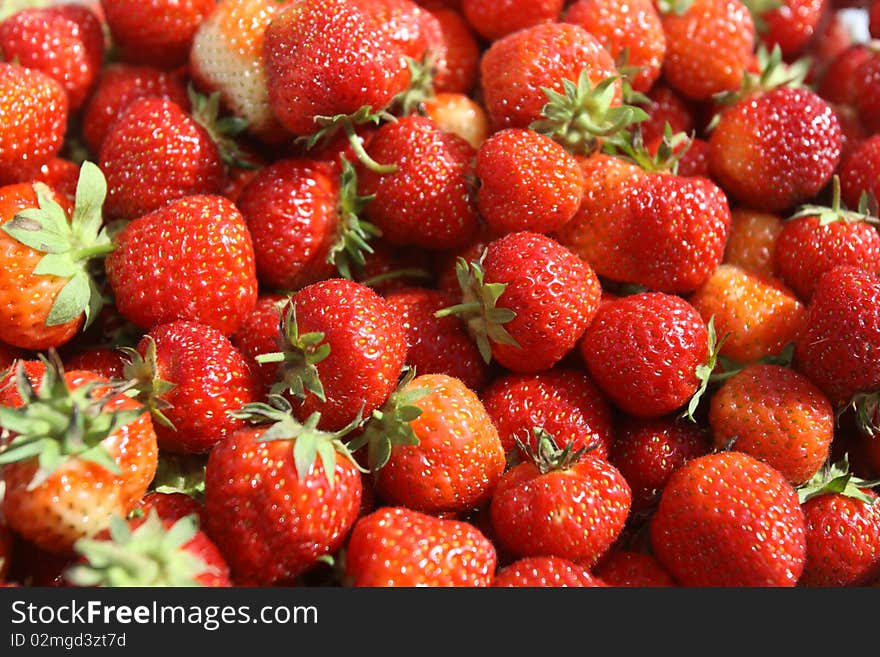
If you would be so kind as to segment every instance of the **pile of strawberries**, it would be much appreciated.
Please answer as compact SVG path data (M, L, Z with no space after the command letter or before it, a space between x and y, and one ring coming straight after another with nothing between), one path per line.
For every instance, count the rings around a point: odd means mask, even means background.
M24 1L3 4L0 49L0 581L10 585L595 586L860 586L880 583L880 508L871 479L880 475L880 44L853 39L838 0L118 0L54 5ZM855 8L880 40L880 0Z

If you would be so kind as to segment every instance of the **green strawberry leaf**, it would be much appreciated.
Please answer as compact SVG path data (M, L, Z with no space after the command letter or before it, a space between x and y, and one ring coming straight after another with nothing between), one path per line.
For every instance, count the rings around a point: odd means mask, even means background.
M833 463L829 460L823 466L812 478L797 488L799 499L802 504L812 498L828 494L838 494L857 499L870 505L877 503L878 499L865 494L863 489L873 488L880 485L880 480L869 481L856 477L850 470L848 454L844 454L840 461Z
M357 194L357 174L352 164L342 156L342 170L340 178L338 209L339 219L339 235L328 251L327 261L335 267L342 277L353 280L352 266L361 273L366 262L365 255L375 253L370 241L382 235L381 230L373 224L360 218L364 208L373 196L362 196Z
M696 423L694 414L702 398L706 392L718 359L719 353L724 344L730 335L729 333L722 337L720 341L718 340L714 325L714 314L710 319L707 325L708 335L708 346L709 356L706 362L695 367L695 374L699 382L699 387L689 401L684 417Z

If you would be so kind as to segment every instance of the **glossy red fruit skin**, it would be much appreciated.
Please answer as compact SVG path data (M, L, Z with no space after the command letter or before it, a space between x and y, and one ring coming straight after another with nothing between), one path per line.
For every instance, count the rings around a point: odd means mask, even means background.
M462 0L462 13L470 25L485 40L491 42L512 33L538 24L557 21L565 0Z
M276 379L278 367L277 363L259 363L255 360L258 355L279 351L282 346L279 328L289 302L289 295L271 292L259 294L253 309L245 315L240 325L230 336L231 343L249 360L252 370L260 381L264 392L267 392Z
M866 494L873 499L875 503L869 504L857 499L834 493L817 496L806 501L803 506L806 523L806 537L807 553L806 564L798 585L831 587L862 586L875 582L880 575L880 507L873 492L865 490Z
M830 3L826 0L785 0L780 6L768 12L764 12L761 17L766 25L766 29L761 35L761 40L766 46L769 52L776 44L780 47L783 57L788 60L797 57L810 43L820 26L827 7Z
M176 521L186 516L194 514L198 516L200 527L205 527L205 516L203 504L191 496L180 492L170 493L161 493L154 490L147 493L136 509L145 516L153 509L162 520Z
M871 393L880 389L880 278L874 273L844 266L833 269L821 278L808 307L805 325L795 342L794 366L809 377L828 397L835 408L847 403L859 392Z
M723 112L709 139L710 150L709 157L710 169L715 180L734 199L755 209L774 211L787 210L814 197L830 179L838 164L841 146L840 124L835 113L827 103L811 90L788 87L779 87L769 91L747 97Z
M64 370L86 370L94 372L108 379L122 379L125 361L123 352L118 349L99 347L79 350L63 358Z
M231 335L254 306L258 294L252 243L245 222L231 201L219 196L189 196L131 222L115 238L116 248L105 261L108 277L120 313L131 322L147 330L159 324L177 320L193 320L215 328L225 335Z
M776 470L745 454L731 451L711 454L689 461L673 474L666 486L650 526L651 546L659 562L683 586L793 587L803 571L806 558L804 517L795 491Z
M844 202L848 207L853 209L857 208L862 192L873 194L875 198L880 199L880 133L869 137L857 145L842 161L840 167L841 194Z
M608 550L620 534L630 510L631 490L620 472L605 460L586 454L581 460L565 469L542 473L534 463L524 462L507 471L499 483L492 498L490 509L492 524L497 541L513 554L520 556L535 556L554 555L586 565L594 563Z
M672 412L683 406L697 390L698 382L694 369L708 359L708 334L706 325L695 308L679 297L662 293L643 293L611 301L601 306L580 344L580 352L593 379L599 387L620 409L637 417L658 417Z
M669 124L673 134L680 132L690 134L694 128L694 112L691 102L687 100L661 80L656 83L646 94L650 102L642 107L648 113L649 118L639 124L645 143L649 143L662 137L667 123Z
M612 550L595 569L596 573L607 586L616 587L673 587L677 585L672 578L651 554L624 550Z
M348 458L337 454L334 472L334 486L330 487L320 459L316 459L306 476L300 480L293 457L294 444L289 440L259 441L265 429L257 427L240 430L216 446L209 455L206 473L205 495L206 531L225 556L237 583L262 586L290 582L316 563L320 556L333 553L340 547L357 516L361 499L361 475Z
M870 134L880 133L880 53L875 53L859 66L856 72L857 84L856 106L858 110L859 117Z
M410 116L382 126L369 142L366 149L371 158L382 164L396 164L397 171L384 175L360 166L358 174L358 194L375 196L365 208L365 217L383 231L383 239L397 246L417 246L432 250L462 248L470 242L478 227L478 214L469 179L473 171L474 149L462 137L442 131L430 118Z
M426 586L455 587L488 587L494 578L497 558L494 546L478 529L469 523L448 519L441 519L401 507L384 507L358 520L353 529L347 545L345 574L348 582L354 587L403 587Z
M709 451L710 443L708 433L697 424L680 418L668 417L644 419L627 416L618 423L614 442L610 451L609 460L622 474L632 489L632 510L643 511L655 507L666 484L674 471L690 460L704 455Z
M862 63L871 57L871 51L864 43L855 43L848 47L831 60L823 76L818 88L818 93L829 102L855 106L858 98L858 83L857 70Z
M586 568L566 559L552 556L539 556L520 559L500 569L496 574L491 586L496 587L535 588L562 587L599 587L604 586L603 581L591 574Z
M457 11L450 9L438 9L431 12L439 23L445 51L443 66L438 68L434 78L435 93L454 93L469 94L476 83L481 51L475 35L463 16Z
M612 411L603 395L585 373L576 369L558 366L550 370L532 374L506 374L496 377L480 395L483 403L497 429L506 453L518 449L516 440L536 448L533 431L535 427L542 428L554 437L560 447L571 444L574 450L593 447L590 453L599 458L606 458L614 439Z

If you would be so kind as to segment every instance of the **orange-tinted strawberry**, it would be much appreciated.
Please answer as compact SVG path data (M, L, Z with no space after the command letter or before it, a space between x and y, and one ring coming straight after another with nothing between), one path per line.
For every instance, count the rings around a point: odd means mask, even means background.
M452 93L439 93L421 103L425 116L431 119L443 131L455 134L469 143L474 149L478 149L481 144L489 134L488 118L482 106L468 95Z
M494 41L514 32L536 25L556 21L563 7L564 0L462 0L462 12L472 28L488 41Z
M775 276L775 243L784 226L782 219L774 214L742 207L731 209L731 225L723 259L724 263L730 264L752 273L765 276Z
M616 587L672 587L677 585L673 579L657 561L654 557L646 553L615 549L610 552L596 568L596 573L607 586Z
M854 147L851 153L842 160L840 167L841 196L848 207L857 208L862 194L867 192L880 202L880 134L869 137Z
M555 587L599 587L604 586L604 582L591 574L589 570L571 561L553 556L539 556L520 559L500 569L496 574L492 582L492 587L542 588Z
M796 492L778 471L746 454L739 452L722 452L704 456L687 462L673 474L664 490L650 527L652 550L659 563L683 586L794 587L802 572L806 558L804 518Z
M488 587L494 578L497 558L494 546L477 528L466 522L438 518L401 507L384 507L358 520L353 529L346 548L345 573L347 583L356 587L405 587L426 586L449 587Z

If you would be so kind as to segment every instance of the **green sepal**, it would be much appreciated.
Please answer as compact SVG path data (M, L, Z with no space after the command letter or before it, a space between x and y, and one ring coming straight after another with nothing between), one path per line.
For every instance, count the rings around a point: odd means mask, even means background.
M691 7L694 4L695 0L658 0L656 5L658 10L662 15L673 14L680 16L684 15Z
M724 356L719 355L716 362L717 367L710 377L710 383L717 383L722 382L736 375L749 365L754 364L775 365L785 367L792 367L795 346L792 341L783 347L777 354L773 354L762 357L752 363L740 363Z
M853 396L849 403L840 408L837 412L838 418L847 408L852 408L855 413L856 424L860 432L871 439L880 439L880 390L872 392L857 393Z
M835 174L832 179L832 200L830 206L806 205L801 206L795 213L790 216L789 220L807 216L814 216L818 218L820 226L824 226L839 222L848 223L868 223L874 225L880 224L880 219L872 214L872 210L869 206L869 195L863 192L860 197L858 209L854 211L849 210L844 207L841 200L841 188L839 175Z
M377 226L360 218L366 204L375 197L371 195L363 196L357 194L357 174L353 165L342 156L342 169L340 177L339 198L337 205L339 219L337 239L329 249L327 260L330 264L334 265L341 276L353 280L352 268L362 271L365 264L365 254L375 253L370 241L381 236L382 232Z
M828 494L838 494L857 499L870 505L877 503L878 498L874 498L864 493L862 489L873 488L880 485L880 480L864 480L851 473L847 453L839 461L833 464L829 459L823 466L812 478L797 488L798 495L801 505L812 498Z
M566 79L562 81L563 94L547 87L541 88L549 100L542 109L543 118L530 124L530 129L551 137L575 154L590 154L595 150L600 138L612 136L634 124L649 119L648 115L642 108L632 105L613 105L615 97L615 83L620 76L609 76L594 87L589 77L589 69L581 70L577 83Z
M492 354L491 343L495 343L521 347L503 325L513 320L517 316L514 310L496 306L507 287L507 283L485 283L483 264L487 251L484 250L479 260L468 263L464 258L457 258L456 271L457 278L462 294L462 303L436 311L435 316L439 318L451 315L457 315L465 322L469 332L474 340L483 359L487 363L491 362Z
M731 105L751 95L781 87L802 87L809 72L811 61L806 57L789 64L784 61L778 43L769 53L764 45L760 44L757 49L758 73L746 71L739 90L723 92L714 95L713 100L720 105Z
M75 543L74 550L86 561L66 569L65 578L76 586L131 587L190 587L201 586L197 578L215 571L201 558L184 548L198 533L198 518L195 514L183 517L167 529L155 510L151 510L142 524L132 530L126 520L116 514L110 519L109 540L100 540L92 538L81 539Z
M655 155L649 152L644 142L640 126L636 126L633 130L625 130L607 139L603 145L603 152L632 162L647 172L668 172L677 174L680 162L689 149L693 141L693 134L689 136L683 132L673 133L671 125L667 122L664 127L663 135L659 146Z
M434 76L436 72L436 68L432 52L427 49L421 61L409 57L405 57L410 76L410 81L407 89L399 93L392 99L391 106L397 108L397 113L401 116L407 116L421 111L424 102L435 96L434 85Z
M258 164L250 159L239 146L235 138L247 129L248 123L246 119L236 116L221 117L220 91L216 91L207 96L197 92L193 86L189 84L188 91L191 107L191 117L207 131L211 139L216 145L222 161L229 166L252 170L258 168Z
M743 0L743 3L751 14L756 32L759 34L766 34L768 27L764 15L785 5L781 0Z
M598 443L574 450L571 442L560 449L554 436L541 427L533 427L532 432L535 438L535 447L523 442L519 437L515 437L515 441L523 454L536 465L542 474L554 471L567 469L581 460L585 454L596 448Z
M181 493L201 500L205 490L205 477L207 462L207 454L181 455L161 452L158 461L157 470L150 488L160 493Z
M119 347L126 361L123 370L123 382L118 386L118 390L139 401L151 414L154 420L166 427L176 431L175 426L164 413L172 404L162 397L175 387L175 383L159 378L155 340L148 333L145 337L145 352L142 356L137 349L130 347Z
M390 122L396 121L396 117L384 110L374 111L372 107L365 105L350 114L342 114L330 116L320 115L315 116L314 121L319 127L313 134L299 138L298 141L304 141L306 149L311 149L320 141L328 140L340 130L344 131L350 144L358 159L365 167L379 174L386 174L393 173L398 169L396 164L383 165L372 159L366 151L355 131L355 126L371 123L378 125L383 121Z
M730 334L726 334L718 341L714 323L714 314L709 320L707 325L708 339L708 349L709 355L707 361L699 365L695 369L695 374L699 382L699 386L697 390L690 399L683 417L695 422L694 414L702 398L706 392L714 370L716 366L719 353Z

